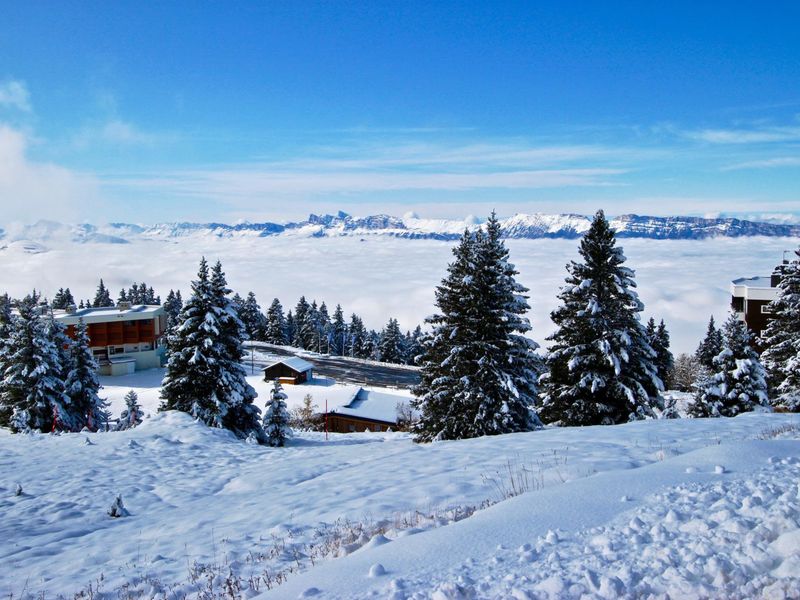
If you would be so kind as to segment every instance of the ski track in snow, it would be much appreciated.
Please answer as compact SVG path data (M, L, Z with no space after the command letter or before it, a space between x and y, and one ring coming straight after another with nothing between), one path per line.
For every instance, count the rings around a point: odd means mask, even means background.
M731 538L718 537L730 527L742 527L739 537L755 549L798 529L797 486L800 441L747 441L785 424L800 427L798 415L747 414L733 419L648 421L619 426L558 429L420 446L403 433L333 435L326 443L323 434L301 433L284 449L250 446L220 430L211 430L176 412L154 415L136 429L112 434L14 435L0 430L0 595L72 594L103 575L102 588L114 599L118 588L146 575L191 594L198 591L187 582L191 564L225 564L242 573L257 568L248 562L251 552L265 552L282 538L287 550L271 567L292 565L291 549L314 540L321 527L343 519L370 523L403 515L499 500L507 469L528 469L534 491L500 503L455 524L428 523L414 536L388 525L382 540L362 539L344 551L347 557L320 562L273 591L273 597L292 597L337 579L348 588L327 590L321 597L354 596L421 598L438 589L439 598L509 597L516 589L559 597L551 577L560 577L566 591L606 597L618 578L632 596L643 592L651 572L637 575L643 555L649 564L670 556L676 573L661 565L655 572L668 590L721 590L717 577L731 577L730 590L745 590L727 563L740 567ZM497 528L496 523L514 523L520 506L535 516L539 500L575 491L552 505L550 529L561 528L557 550L537 538L535 521L521 520L510 532ZM785 555L781 563L754 563L764 585L797 585L787 578L799 550L790 535L779 545ZM415 563L399 574L389 558L409 544L435 549L438 538L447 550L430 559L430 565ZM606 488L603 476L616 476L644 482L641 494ZM105 513L119 492L132 516L113 520ZM712 519L714 535L694 541L694 555L681 554L685 536L698 536ZM710 556L721 556L714 543L728 552L727 562L717 567L701 552L703 544L711 544ZM695 582L685 571L702 567L714 576ZM768 464L758 449L769 445L770 455L780 456L778 444L787 456ZM389 575L367 577L374 563L383 561ZM520 542L484 555L487 542L494 548L516 537ZM650 477L645 473L669 466L671 477ZM590 511L598 522L574 518L576 509ZM147 598L156 594L153 587L131 586ZM762 504L744 506L742 498L758 496ZM628 525L635 516L646 525L635 531ZM630 563L630 581L618 566ZM17 481L23 486L23 495L13 495ZM458 537L460 531L471 531L467 542ZM715 465L724 465L726 473L716 474ZM779 546L764 551L778 557ZM618 500L629 492L631 503Z

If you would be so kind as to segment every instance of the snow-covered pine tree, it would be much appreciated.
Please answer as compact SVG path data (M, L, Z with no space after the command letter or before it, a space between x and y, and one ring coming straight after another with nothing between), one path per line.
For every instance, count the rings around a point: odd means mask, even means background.
M285 445L285 440L293 435L289 423L291 418L286 405L287 396L283 391L280 383L276 378L265 408L265 412L262 425L266 439L267 444L274 447L281 447Z
M258 408L252 404L256 394L246 380L245 371L240 363L243 353L241 342L242 325L228 296L229 292L220 264L216 263L210 278L207 262L202 258L197 279L191 283L192 295L185 303L179 319L180 323L169 339L169 358L161 392L162 403L158 410L177 410L188 413L210 426L231 429L238 437L245 438L252 434L263 441Z
M293 342L297 339L297 326L292 310L289 310L286 315L286 339L288 345L297 345Z
M303 314L302 320L297 320L298 326L297 338L301 348L308 350L317 350L318 335L317 320L317 310L313 303Z
M387 325L382 332L379 345L380 360L389 363L399 363L403 362L404 352L402 334L396 319L390 318Z
M264 336L266 341L273 344L282 345L288 344L289 340L287 336L287 327L286 320L284 316L282 306L278 298L274 298L267 312Z
M770 318L762 335L761 344L764 349L761 359L766 370L771 391L772 405L796 412L800 411L800 248L795 251L797 258L782 266L778 288L778 297L769 304Z
M310 307L304 296L301 297L295 307L294 314L294 321L295 329L294 334L290 339L290 344L295 347L304 348L302 330L306 321L306 316L310 308Z
M64 383L64 391L66 395L66 401L58 407L57 424L57 430L78 432L85 426L85 416L81 414L79 407L74 404L68 390L67 379L73 367L73 357L72 352L73 342L66 333L66 328L53 318L52 314L41 316L45 334L54 347L57 358L56 362L59 366L58 379ZM38 310L46 310L41 306Z
M255 295L251 290L242 304L240 318L245 328L245 332L248 339L255 341L265 341L266 329L266 318L262 312Z
M59 288L58 292L55 295L51 303L51 308L56 309L65 310L69 306L75 304L74 298L69 288Z
M62 425L58 422L59 415L66 414L65 406L69 401L63 391L64 383L60 376L62 367L59 363L59 354L47 334L39 309L30 297L18 305L19 316L13 319L12 331L5 350L4 371L0 380L0 425L9 426L15 432L31 430L46 432L62 429Z
M114 303L110 296L110 294L108 290L104 284L103 279L100 280L93 302L90 304L94 307L107 307L114 306Z
M118 425L116 430L125 430L137 427L143 421L143 415L141 407L138 402L138 395L134 390L130 390L124 397L126 408L122 411Z
M655 352L647 341L645 329L638 318L643 306L635 291L634 271L622 265L626 260L621 247L617 247L614 233L601 210L597 212L589 230L581 241L579 252L584 262L572 262L566 267L569 274L559 296L563 304L550 314L558 329L548 339L553 342L547 357L548 372L543 378L543 403L539 414L545 422L572 425L614 424L653 416L653 407L658 401L652 394L663 388L654 364Z
M329 313L325 302L323 301L321 304L317 313L316 325L317 333L316 352L330 354L330 333L331 325Z
M655 323L655 319L651 317L648 321L646 327L646 334L648 342L655 352L654 363L656 367L658 376L664 385L664 389L670 389L671 378L674 365L674 357L669 349L670 343L670 337L662 318L658 327Z
M752 411L755 407L767 404L767 394L766 373L755 350L751 346L752 335L744 323L731 314L722 329L723 339L723 349L713 361L714 370L710 376L701 382L695 395L695 400L688 410L691 417L731 417L744 412Z
M481 434L487 434L529 430L541 424L533 408L538 396L538 379L543 369L542 361L535 353L539 345L524 335L532 329L526 314L530 310L528 289L516 281L517 269L508 261L509 253L501 239L501 227L493 210L487 221L484 237L477 240L475 284L478 296L482 303L478 316L478 328L484 347L477 378L485 382L486 397L477 414L476 421L481 423Z
M75 422L74 430L79 431L85 427L92 431L97 431L103 428L107 424L109 417L107 401L99 397L98 393L101 387L97 373L98 365L91 350L87 327L82 318L75 326L74 338L69 347L69 368L65 378L65 391L69 399L69 410Z
M347 344L347 326L344 319L343 311L341 305L337 304L332 318L330 334L331 340L331 353L338 356L345 355Z
M420 362L420 382L412 391L415 397L411 405L420 412L420 418L415 427L416 441L425 442L441 439L461 439L463 427L459 414L463 407L456 403L460 372L467 370L461 366L463 359L460 349L461 338L472 333L467 330L469 289L474 271L475 235L466 229L453 251L454 259L448 266L447 274L435 291L436 302L439 312L427 318L425 322L432 328L422 341L423 350Z
M437 439L457 439L529 430L538 423L533 407L537 391L536 383L539 373L539 364L535 354L536 344L524 336L531 326L524 315L529 309L525 288L515 281L516 270L508 261L508 252L500 238L500 226L493 212L488 221L485 233L465 231L458 246L453 250L455 259L448 267L448 274L436 290L436 304L441 312L426 320L433 329L423 342L421 382L413 391L416 397L413 404L422 414L414 429L417 441L429 441Z
M346 354L352 357L361 358L365 358L369 355L366 350L366 343L367 333L360 316L359 318L354 312L351 316L350 323L348 327L349 336L348 337L348 346Z
M702 366L710 372L714 370L714 360L722 350L723 346L723 336L721 331L716 328L713 316L711 316L707 328L706 335L699 345L695 353L696 357Z
M417 359L422 351L422 342L424 335L421 326L418 324L409 337L406 350L407 356L407 363L413 365L417 365Z
M171 331L176 325L183 306L180 290L176 292L171 289L170 290L163 305L167 317L166 330Z
M117 302L118 306L119 304L124 302L128 302L128 296L125 289L123 287L118 294Z

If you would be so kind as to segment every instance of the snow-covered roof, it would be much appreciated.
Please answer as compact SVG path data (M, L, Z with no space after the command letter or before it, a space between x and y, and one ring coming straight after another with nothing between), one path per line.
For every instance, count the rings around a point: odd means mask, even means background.
M286 358L283 358L270 364L262 370L264 371L273 367L278 364L282 364L287 366L298 373L302 373L313 369L313 364L299 357L290 357Z
M732 281L733 285L737 286L761 288L769 288L773 287L771 284L771 276L754 276L756 277L743 278L739 278Z
M78 309L74 312L70 312L59 310L54 311L54 318L58 321L65 325L70 325L78 323L79 319L83 319L87 323L98 323L115 321L119 320L126 321L135 320L152 319L165 313L163 306L157 305L134 305L126 308L115 307L93 307Z
M332 408L328 412L392 424L397 424L397 407L399 403L409 404L409 399L403 396L372 391L361 388L348 404Z

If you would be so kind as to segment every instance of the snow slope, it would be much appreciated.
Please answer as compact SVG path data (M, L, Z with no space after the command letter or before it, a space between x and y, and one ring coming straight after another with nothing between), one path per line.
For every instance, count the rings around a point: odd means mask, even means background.
M672 590L674 597L768 589L797 591L798 486L798 440L760 440L775 435L798 438L799 415L746 414L733 419L650 421L618 426L553 430L419 446L400 433L332 435L300 434L283 450L249 445L219 430L211 430L176 412L151 416L137 429L116 433L0 436L0 595L18 597L71 595L92 585L94 598L116 598L124 592L135 598L197 596L209 586L220 589L226 578L254 582L260 592L281 577L289 579L268 597L293 598L315 586L323 597L430 597L509 597L514 589L559 592L558 584L583 586L600 598L619 588L636 596L651 577L654 590ZM526 474L529 492L466 517L472 508L503 500L509 473ZM120 493L131 516L112 520L105 512ZM354 531L362 533L337 546L334 542ZM709 578L691 575L700 568ZM746 589L745 576L757 587Z

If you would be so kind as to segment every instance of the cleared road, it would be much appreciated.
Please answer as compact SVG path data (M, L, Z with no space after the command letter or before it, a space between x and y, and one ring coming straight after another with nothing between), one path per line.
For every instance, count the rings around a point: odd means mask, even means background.
M250 362L257 370L265 367L272 361L258 354L267 354L277 356L300 356L314 365L314 373L322 376L329 377L341 383L346 383L384 387L408 388L418 383L420 378L418 369L414 368L372 364L344 357L338 357L319 355L309 356L304 353L299 353L289 350L284 347L258 342L247 342L243 345L249 351L252 345L257 350L252 361L249 355L245 358L245 362Z

